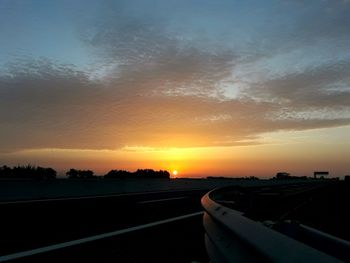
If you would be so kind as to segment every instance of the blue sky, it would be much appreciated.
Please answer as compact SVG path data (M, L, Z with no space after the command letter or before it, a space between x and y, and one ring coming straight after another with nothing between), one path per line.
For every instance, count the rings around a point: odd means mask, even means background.
M63 63L71 63L83 68L99 59L84 38L100 30L99 26L113 27L121 23L131 23L137 21L144 26L157 27L165 34L169 34L183 45L193 45L199 48L215 52L221 49L228 49L237 54L241 59L245 56L269 56L273 55L268 66L280 68L290 59L287 54L297 53L297 61L293 61L296 67L320 63L349 56L349 34L347 25L349 21L347 14L349 3L345 1L292 1L153 1L2 1L0 5L1 33L1 56L4 63L23 56L36 58L45 57Z

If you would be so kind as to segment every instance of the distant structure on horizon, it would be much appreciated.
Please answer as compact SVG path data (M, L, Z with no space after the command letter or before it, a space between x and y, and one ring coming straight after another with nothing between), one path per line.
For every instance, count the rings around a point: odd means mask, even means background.
M314 171L314 178L324 178L324 176L328 176L329 174L329 172L327 171Z
M309 179L305 176L291 176L290 173L286 172L280 172L276 173L276 176L271 179L283 180L287 179L289 180L300 179L304 179L302 180Z
M278 172L276 175L276 179L286 179L290 178L290 173L286 172Z

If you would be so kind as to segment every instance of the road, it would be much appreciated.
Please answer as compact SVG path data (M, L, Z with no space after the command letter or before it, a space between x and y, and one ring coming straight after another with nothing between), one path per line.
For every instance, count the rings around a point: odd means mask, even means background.
M34 200L0 202L1 215L0 220L0 262L112 262L209 262L204 243L204 230L202 224L202 208L199 200L209 189L180 190L136 193ZM334 207L337 203L342 204L341 200L347 200L349 184L339 189L338 184L333 184L321 191L308 191L313 188L314 182L306 184L296 184L297 189L291 184L278 186L254 187L247 192L258 191L263 198L253 208L260 208L251 216L265 217L266 213L270 216L285 210L288 204L299 209L287 214L300 219L311 218L304 210L310 210L314 215L318 204L325 204L325 200L330 201L330 207ZM280 189L287 196L296 197L281 200L281 206L264 203L274 196L269 192ZM335 213L342 209L337 208L332 210L337 223L333 220L331 225L338 225L342 232L347 233L348 229L345 225L348 220L348 213L342 213L343 223L339 223L339 216ZM322 205L320 210L324 218L325 207ZM306 198L312 202L302 202L304 206L298 204ZM311 227L315 220L309 220ZM251 204L243 208L252 208ZM327 232L327 228L319 228ZM307 191L302 192L304 186Z
M204 244L204 231L202 225L202 219L200 199L208 190L187 190L183 191L142 193L82 198L76 198L28 201L20 202L6 202L0 203L1 214L0 237L0 262L12 258L9 262L156 262L208 262Z

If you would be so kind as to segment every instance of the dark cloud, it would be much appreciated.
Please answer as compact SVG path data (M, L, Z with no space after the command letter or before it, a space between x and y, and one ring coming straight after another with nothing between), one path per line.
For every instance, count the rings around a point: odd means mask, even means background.
M198 48L195 43L179 40L178 35L167 31L166 27L167 23L159 18L139 17L134 17L119 10L119 12L111 14L93 27L88 37L84 39L85 43L92 48L99 57L102 65L111 66L112 70L104 75L105 80L124 84L128 82L127 89L134 88L141 92L151 92L180 93L194 93L207 95L215 89L219 82L230 76L235 57L232 51L225 49L206 50Z
M304 2L302 10L303 10L302 16L300 16L300 19L297 24L296 28L296 32L300 32L308 41L315 43L323 39L330 39L335 40L342 39L344 42L344 39L350 40L350 29L348 25L350 22L349 11L350 13L350 2L345 0L335 0L327 1L313 1L312 3L308 3Z
M226 100L215 97L180 94L151 93L160 84L151 78L150 83L145 84L145 77L124 83L121 76L114 82L93 81L84 73L75 70L68 66L60 66L44 61L27 63L27 72L22 67L14 68L0 79L1 137L1 149L48 148L114 149L127 145L162 146L181 146L237 145L257 143L258 134L279 130L300 130L345 125L350 123L348 118L322 119L270 119L270 115L280 110L283 106L276 102L263 102L247 98ZM144 85L141 91L149 90L149 94L135 92L135 85ZM191 84L192 79L188 78L183 83ZM277 96L275 90L270 89L271 95Z
M298 73L293 73L289 75L285 75L278 78L268 80L254 85L245 91L247 96L252 96L258 99L269 101L274 101L292 110L299 111L311 109L338 109L345 108L349 110L350 92L350 78L349 74L350 70L350 61L342 61L338 63L324 65Z

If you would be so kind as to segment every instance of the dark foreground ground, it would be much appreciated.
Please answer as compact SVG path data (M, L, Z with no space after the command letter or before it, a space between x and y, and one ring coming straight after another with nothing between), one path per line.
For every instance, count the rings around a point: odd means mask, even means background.
M170 222L159 224L157 222L203 211L199 200L209 189L194 190L183 190L124 194L120 195L95 197L11 202L0 202L0 262L4 261L6 255L12 254L19 256L10 262L167 262L209 262L204 243L204 230L202 226L202 215L198 214ZM349 239L349 224L350 220L348 204L350 192L350 185L343 182L324 182L319 187L299 186L294 189L290 186L282 187L277 191L283 191L289 198L278 201L278 205L273 206L269 205L262 210L264 202L249 206L261 208L255 216L259 219L292 219L345 239ZM156 223L155 225L137 230L47 252L24 257L22 252L54 245L97 235L144 225L150 223ZM270 191L268 187L259 187L259 191L264 193L264 197Z
M344 239L350 241L350 182L341 181L333 184L328 185L313 195L304 203L292 211L288 217L291 219L296 220L304 224Z
M111 195L114 194L123 194L139 192L162 191L188 190L197 189L212 189L229 185L252 186L258 186L290 183L290 180L255 180L233 179L190 179L186 178L168 179L141 178L135 179L110 179L96 178L94 179L76 179L34 180L6 180L0 179L0 201L28 200L54 198L61 198L85 196Z
M52 245L59 243L132 227L202 211L199 198L207 191L183 191L111 197L58 201L14 203L6 203L0 205L2 213L0 229L0 255L6 255ZM208 262L204 244L204 231L202 225L202 215L197 215L189 218L155 226L140 230L49 252L10 261L13 262L147 262L190 262L195 261Z
M201 224L202 219L200 215L195 218L187 219L180 223L176 222L131 233L115 237L103 239L99 241L89 243L38 255L11 262L111 262L191 262L195 261L204 262L208 262L205 250L203 231Z

